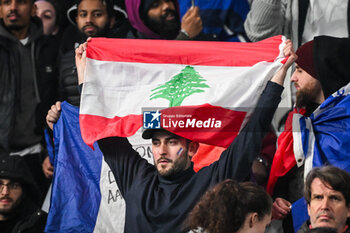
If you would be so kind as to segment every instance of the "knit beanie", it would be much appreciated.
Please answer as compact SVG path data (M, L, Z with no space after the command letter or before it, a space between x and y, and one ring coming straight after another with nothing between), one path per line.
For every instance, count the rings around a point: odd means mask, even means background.
M296 61L296 62L300 68L301 67L304 70L315 79L319 79L318 78L316 74L314 63L313 52L313 40L308 42L307 42L297 49L296 53L298 57Z

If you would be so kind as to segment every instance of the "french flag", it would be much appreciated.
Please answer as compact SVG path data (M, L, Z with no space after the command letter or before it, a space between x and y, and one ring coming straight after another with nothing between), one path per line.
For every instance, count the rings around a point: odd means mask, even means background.
M168 130L196 141L203 143L193 159L196 170L215 161L222 150L232 142L247 120L267 82L281 66L284 60L283 53L284 38L279 36L255 43L209 42L140 40L94 38L88 43L86 69L80 109L63 102L61 116L54 128L56 155L54 161L54 173L51 203L46 232L123 232L125 204L113 176L104 160L96 141L102 138L113 136L128 137L135 150L150 162L153 160L149 142L141 141L140 133L143 125L143 108L160 108L161 117L175 115L174 119L165 117L168 121L160 122L164 128L177 119L177 125L168 126ZM190 124L197 126L189 129L178 127L180 120L186 120L186 115L191 115ZM209 128L204 128L205 124L209 124Z

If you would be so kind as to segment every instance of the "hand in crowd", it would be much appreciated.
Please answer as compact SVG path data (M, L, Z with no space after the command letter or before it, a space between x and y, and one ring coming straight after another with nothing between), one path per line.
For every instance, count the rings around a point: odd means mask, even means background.
M195 7L191 7L185 14L182 19L181 28L181 29L185 30L190 38L194 38L196 36L201 32L203 27L201 18L199 14L199 9L196 5Z
M49 156L47 156L44 160L42 164L42 169L44 173L47 178L51 178L53 175L53 169L54 169L49 159Z
M60 116L61 110L61 102L59 101L57 101L55 105L52 105L50 111L49 109L48 113L46 117L46 120L47 124L52 131L53 129L53 124L57 122Z
M293 44L292 44L291 40L286 40L285 45L283 50L284 54L284 56L288 57L287 61L285 63L282 67L286 72L290 66L296 61L298 57L295 52L293 48Z
M284 56L287 57L287 61L286 61L278 72L272 77L271 81L277 83L281 85L283 85L286 75L287 71L293 63L297 60L297 56L295 52L294 53L293 45L291 41L292 40L286 40L285 45L283 49Z
M89 37L85 43L79 45L79 46L75 51L75 61L77 69L78 79L78 81L79 85L83 83L84 81L84 73L86 65L86 51L88 44L88 43L91 39L91 37Z
M272 209L272 219L276 219L279 220L283 219L290 213L291 209L291 203L286 200L282 198L276 198L273 204Z

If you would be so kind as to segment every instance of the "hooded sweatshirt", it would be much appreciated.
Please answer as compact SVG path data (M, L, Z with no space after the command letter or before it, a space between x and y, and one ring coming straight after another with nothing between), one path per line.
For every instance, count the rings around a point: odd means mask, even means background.
M319 36L314 38L313 53L314 60L317 79L320 81L323 92L326 99L336 91L350 82L350 71L349 67L350 61L350 38L338 38L327 36Z
M140 38L147 39L161 39L160 35L159 35L146 26L144 22L144 18L146 17L147 13L151 6L151 4L155 1L153 0L126 0L125 3L126 9L129 19L130 23L134 29L135 28L138 32ZM175 6L175 11L178 12L178 16L179 14L179 9L178 2L175 0L171 0L173 1Z
M20 203L16 208L11 211L6 220L0 221L0 229L5 232L43 232L46 223L46 219L47 215L38 208L38 203L40 198L40 194L39 190L34 181L28 168L23 160L20 156L8 156L8 154L0 153L0 178L7 179L20 182L23 191L22 198L23 198Z

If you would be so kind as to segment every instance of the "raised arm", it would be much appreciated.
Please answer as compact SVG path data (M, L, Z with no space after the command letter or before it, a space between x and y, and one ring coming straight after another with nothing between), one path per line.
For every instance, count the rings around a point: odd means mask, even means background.
M259 153L263 138L270 129L271 121L281 99L281 94L283 90L283 86L282 85L284 81L286 72L296 59L298 57L294 52L292 43L288 39L284 48L284 55L289 57L279 71L274 75L268 83L261 96L252 115L247 123L233 142L228 149L223 152L218 162L218 169L219 179L222 180L228 178L234 179L241 181L247 178L250 172L253 161Z
M83 83L84 81L84 75L86 64L86 50L88 46L88 42L92 39L91 38L90 36L85 43L79 45L79 46L75 51L75 61L77 69L78 81L79 85Z
M288 57L288 58L281 68L280 69L272 78L270 81L276 83L280 85L283 85L286 75L287 71L291 66L297 59L297 56L295 52L294 53L293 45L290 39L285 42L285 45L283 51L285 56Z

